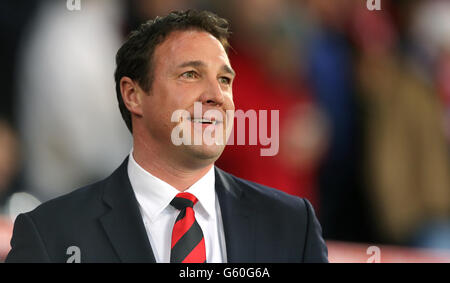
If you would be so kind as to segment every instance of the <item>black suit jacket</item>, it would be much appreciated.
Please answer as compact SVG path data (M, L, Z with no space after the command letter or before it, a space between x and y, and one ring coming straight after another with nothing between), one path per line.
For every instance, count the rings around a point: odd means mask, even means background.
M128 157L113 174L104 180L77 190L69 194L44 203L31 212L19 215L16 219L11 243L12 249L6 258L6 262L66 262L72 253L68 253L68 248L74 246L79 247L81 262L156 262L149 242L136 199L127 174ZM216 182L215 186L222 214L228 262L327 262L327 249L321 234L321 227L308 200L288 195L280 191L238 178L216 168L215 173Z

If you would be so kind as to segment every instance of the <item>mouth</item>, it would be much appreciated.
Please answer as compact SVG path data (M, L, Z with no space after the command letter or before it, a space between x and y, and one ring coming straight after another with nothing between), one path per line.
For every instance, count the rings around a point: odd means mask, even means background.
M197 123L209 125L215 125L223 122L219 120L214 119L216 118L214 117L210 117L212 118L193 118L195 119L188 118L188 122L189 121L193 123Z

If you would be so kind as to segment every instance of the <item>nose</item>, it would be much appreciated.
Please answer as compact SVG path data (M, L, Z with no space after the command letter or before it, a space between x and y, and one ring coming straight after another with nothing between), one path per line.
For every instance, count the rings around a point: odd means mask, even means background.
M212 106L221 106L224 102L224 94L219 82L216 78L210 80L209 79L205 90L203 93L201 98L202 104L206 104Z

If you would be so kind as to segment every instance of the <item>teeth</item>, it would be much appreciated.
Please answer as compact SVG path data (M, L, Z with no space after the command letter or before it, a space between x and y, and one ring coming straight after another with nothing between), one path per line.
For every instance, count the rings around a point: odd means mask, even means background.
M190 120L195 123L203 123L216 124L216 123L215 119L214 121L212 121L208 119L202 119L204 118L198 119L199 118L195 119Z

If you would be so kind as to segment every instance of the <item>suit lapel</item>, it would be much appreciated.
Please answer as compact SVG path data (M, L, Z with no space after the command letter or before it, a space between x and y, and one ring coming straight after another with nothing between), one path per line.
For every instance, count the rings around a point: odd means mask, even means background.
M109 212L102 216L100 220L107 235L111 243L122 262L155 262L155 260L142 219L135 196L129 180L127 171L128 157L122 164L109 178L104 191L103 200L110 208Z
M245 194L240 187L230 175L215 167L215 185L216 191L219 201L222 217L226 245L227 259L229 263L238 262L255 262L255 249L256 245L255 240L255 221L251 208L251 200L247 199Z
M103 200L111 209L99 219L113 247L122 262L156 262L151 248L134 193L129 180L127 171L128 157L122 164L108 179L103 194ZM255 216L252 212L251 202L232 177L215 166L215 188L219 201L222 217L226 245L227 259L228 263L239 262L254 262L256 249L255 234Z

